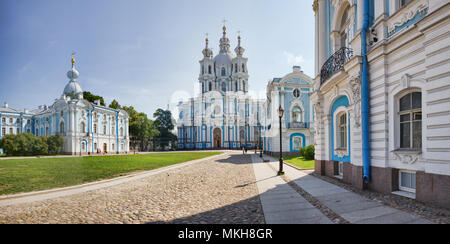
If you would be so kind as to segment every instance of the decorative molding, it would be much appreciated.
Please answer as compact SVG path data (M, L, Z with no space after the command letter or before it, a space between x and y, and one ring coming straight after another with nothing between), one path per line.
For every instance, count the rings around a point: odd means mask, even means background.
M313 11L316 13L318 10L318 0L314 0L313 5L312 3Z
M396 159L402 162L402 163L411 165L416 163L420 157L421 153L420 151L395 151L394 154Z
M346 150L337 149L336 148L335 153L338 157L342 158L349 155L348 151Z
M358 75L351 77L349 81L350 86L353 98L354 104L353 110L354 120L355 127L358 128L361 126L361 77L359 73Z
M411 76L406 73L407 74L405 74L401 77L400 84L403 89L406 89L410 87Z
M399 27L403 25L409 21L415 18L416 15L424 11L428 8L428 1L422 1L422 3L421 3L416 6L411 10L404 13L397 18L398 19L394 21L394 23L388 26L388 32L391 36L395 31L396 27Z

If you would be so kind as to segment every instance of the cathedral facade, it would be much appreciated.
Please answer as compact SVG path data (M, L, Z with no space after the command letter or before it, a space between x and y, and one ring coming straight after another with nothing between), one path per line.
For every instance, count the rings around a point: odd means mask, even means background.
M10 134L31 133L37 136L48 136L58 134L62 135L64 139L63 154L72 154L119 153L127 153L129 149L128 116L127 112L123 110L116 110L100 105L100 100L93 103L83 99L83 90L78 82L79 72L75 69L74 64L75 60L72 57L72 69L66 74L70 81L65 87L62 95L50 106L44 105L30 111L26 109L22 111L11 108L7 103L2 107L0 107L0 129L1 127L0 139L6 135Z
M200 62L200 72L199 79L201 94L187 102L177 104L179 113L177 122L178 144L178 149L202 149L223 148L236 149L244 147L255 147L262 144L261 130L262 132L263 100L252 99L248 93L248 74L247 63L248 59L243 56L245 50L241 45L241 36L238 37L238 44L235 50L235 56L230 49L230 41L227 36L226 27L223 26L223 35L220 41L220 52L215 57L208 45L208 39L206 39L206 46L203 52L203 58Z

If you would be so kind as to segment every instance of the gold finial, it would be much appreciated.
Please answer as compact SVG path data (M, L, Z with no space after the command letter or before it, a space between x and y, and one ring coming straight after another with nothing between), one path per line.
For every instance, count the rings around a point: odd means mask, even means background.
M77 53L73 52L72 52L72 60L71 58L72 66L73 68L75 62L74 55Z
M227 21L225 18L222 22L223 22L223 28L224 34L226 31L226 26L225 25Z

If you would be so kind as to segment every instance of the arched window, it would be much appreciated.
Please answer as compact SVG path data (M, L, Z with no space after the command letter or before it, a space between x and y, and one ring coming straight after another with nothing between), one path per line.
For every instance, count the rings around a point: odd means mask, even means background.
M106 129L106 125L104 125L103 128L103 134L106 135L107 134L106 131L107 133Z
M65 130L64 122L60 122L60 133L64 134Z
M38 136L39 136L39 131L37 127L35 130L35 135Z
M245 72L245 64L242 64L242 72Z
M294 107L292 110L292 118L293 122L297 123L301 123L302 121L302 110L298 107Z
M337 128L336 133L337 141L336 139L337 145L337 149L346 150L347 148L347 115L344 111L343 113L338 114L336 120L337 118Z
M236 62L235 66L235 70L234 70L236 74L238 71L238 64Z
M202 65L201 69L202 71L202 76L204 73L204 66Z
M398 113L400 124L400 149L422 149L422 97L421 92L413 92L405 95L399 99L399 113Z
M81 122L80 127L80 132L82 133L86 133L85 123L83 122Z
M48 136L49 134L49 127L46 127L46 130L45 135Z
M4 126L2 129L2 136L5 136L6 134L6 129Z
M349 12L349 8L347 5L347 7L344 11L341 21L340 37L341 39L341 47L349 47L350 39L350 24L348 12Z
M94 124L93 132L96 134L97 132L97 124Z
M211 74L212 74L212 67L210 64L208 67L208 73Z
M238 84L236 80L235 85L235 90L237 93L238 89Z
M203 81L201 85L202 89L202 93L204 93L205 92L204 85Z
M224 67L222 67L221 72L221 76L226 76L226 71Z
M210 81L209 83L209 91L213 90L212 89L212 85Z
M120 135L122 138L123 134L123 127L121 127L120 130Z
M111 131L113 132L110 134L115 135L115 127L113 124Z
M225 92L226 92L226 84L224 81L222 84L222 91Z

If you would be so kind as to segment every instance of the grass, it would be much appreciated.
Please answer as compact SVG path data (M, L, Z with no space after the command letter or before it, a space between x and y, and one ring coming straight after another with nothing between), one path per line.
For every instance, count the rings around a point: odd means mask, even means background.
M174 152L170 153L158 153L138 155L129 155L107 156L54 158L7 159L0 161L0 195L20 193L75 185L99 180L112 178L128 174L133 172L150 170L192 160L199 159L219 154L221 152Z
M288 163L301 169L313 169L315 164L315 160L306 160L302 157L298 156L287 156L282 158Z

